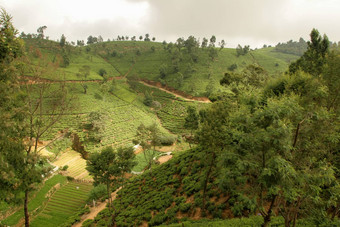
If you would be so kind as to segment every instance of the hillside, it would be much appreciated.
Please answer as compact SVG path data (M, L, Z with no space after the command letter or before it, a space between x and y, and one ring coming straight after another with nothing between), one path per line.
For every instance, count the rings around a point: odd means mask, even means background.
M121 76L159 81L169 86L195 96L205 96L213 91L223 90L219 83L225 72L229 71L232 65L236 66L235 71L242 71L242 69L250 64L258 64L271 74L279 74L287 70L289 64L299 57L295 55L277 52L272 48L264 48L252 51L245 55L237 56L235 49L229 48L220 49L215 47L217 56L212 60L209 54L209 50L200 48L195 53L195 60L187 53L185 47L179 51L173 47L169 47L170 44L164 44L155 42L135 41L115 41L92 44L84 47L79 47L67 46L66 51L61 48L58 43L51 41L31 39L25 39L27 48L33 61L37 63L37 56L46 55L50 61L55 61L59 59L63 68L58 69L65 74L65 80L80 80L103 79L99 75L99 71L102 69L106 71L106 76L111 77ZM88 65L90 68L90 75L86 78L80 78L77 74L83 65ZM167 73L166 77L161 78L160 73L160 68L166 68ZM63 67L63 56L66 56L69 65ZM176 72L171 69L174 65L178 63ZM181 60L177 62L177 58Z
M298 225L317 223L316 219L310 220L312 212L320 212L317 207L337 216L335 202L337 186L332 165L337 161L331 154L320 154L318 150L332 149L337 146L337 124L333 124L337 116L332 107L324 108L335 89L328 84L329 77L322 81L302 73L291 77L284 74L290 63L296 60L299 56L276 51L271 47L254 50L225 48L216 48L213 43L202 49L194 37L190 37L182 43L162 43L143 41L125 41L103 42L80 47L62 44L39 38L25 39L26 56L19 60L19 84L27 98L28 114L32 114L30 119L31 129L37 129L37 136L30 135L31 141L36 140L35 153L44 157L38 167L48 169L47 175L56 175L45 183L32 186L28 200L32 226L68 226L80 220L82 215L89 210L83 204L111 197L110 193L120 188L113 203L114 210L105 209L92 220L86 221L84 226L111 226L113 220L117 226L198 225L240 226L257 223L283 225L300 215ZM131 147L138 143L142 146L132 151L134 166L119 176L113 190L107 190L108 196L97 184L97 179L86 166L86 162L109 146L119 153L119 147ZM5 201L0 201L0 211L8 225L23 224L20 202L12 207ZM298 209L290 210L305 192L311 196ZM304 205L312 203L315 209L308 213ZM143 126L154 126L158 130L142 131ZM305 154L306 150L314 152L313 161ZM301 190L296 179L309 186ZM320 199L315 191L326 190ZM24 194L20 191L17 200L23 200ZM232 219L211 222L205 219ZM316 140L317 132L321 132L320 141ZM322 160L329 157L331 161L326 164ZM166 155L164 163L158 159ZM315 106L304 105L315 101ZM324 129L319 122L326 122ZM297 214L290 219L290 212ZM318 103L319 95L324 99ZM311 117L311 111L318 111ZM310 173L306 178L305 171Z

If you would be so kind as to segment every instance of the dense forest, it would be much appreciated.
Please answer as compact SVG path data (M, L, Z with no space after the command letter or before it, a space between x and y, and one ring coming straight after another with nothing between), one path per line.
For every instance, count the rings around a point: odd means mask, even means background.
M340 53L326 36L313 29L307 42L302 39L256 50L249 47L225 48L225 40L218 42L214 35L201 41L193 36L177 39L175 43L159 42L148 34L144 36L119 36L114 40L104 41L102 37L89 36L87 41L68 42L64 35L57 41L49 40L44 34L45 26L38 27L37 34L18 33L9 14L2 9L0 22L0 226L260 226L340 226Z

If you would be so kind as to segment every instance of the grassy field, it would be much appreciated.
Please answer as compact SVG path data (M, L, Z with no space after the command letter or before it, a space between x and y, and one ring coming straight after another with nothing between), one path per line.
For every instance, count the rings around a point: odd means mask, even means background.
M66 174L76 179L82 180L92 180L92 178L89 174L87 170L85 169L86 165L86 160L81 157L80 153L77 152L72 150L67 150L58 157L58 158L53 164L57 166L62 167L66 165L68 166Z
M64 184L66 181L66 177L65 177L61 175L56 175L46 181L42 187L38 192L33 192L32 195L33 198L29 200L28 208L29 212L34 215L35 214L39 213L41 211L48 200L48 197L46 197L47 193L57 184ZM10 226L16 225L24 216L23 208L22 208L1 222L4 224Z
M31 223L32 227L37 226L35 227L59 226L64 223L67 219L74 214L84 205L87 198L89 192L92 188L91 184L80 183L74 182L69 182L56 191L48 202L46 206L42 212L38 214L38 215Z

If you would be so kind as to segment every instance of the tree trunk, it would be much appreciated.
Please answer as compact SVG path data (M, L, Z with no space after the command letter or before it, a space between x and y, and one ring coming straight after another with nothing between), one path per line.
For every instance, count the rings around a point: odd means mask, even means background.
M285 223L285 227L290 227L291 220L288 218L286 218L284 219Z
M24 207L25 223L25 227L29 227L29 219L28 204L28 190L25 191Z
M267 227L269 224L271 220L271 216L272 212L275 202L277 195L275 195L272 199L270 206L268 209L267 214L265 214L263 218L264 218L264 223L260 226L264 227Z
M203 198L202 211L205 211L206 197L206 193L207 185L209 180L213 165L215 158L215 153L212 153L211 161L209 167L208 172L207 172L204 184L203 193Z
M111 194L110 196L111 192L110 194L110 188L109 183L108 181L107 186L108 200L109 210L111 210Z

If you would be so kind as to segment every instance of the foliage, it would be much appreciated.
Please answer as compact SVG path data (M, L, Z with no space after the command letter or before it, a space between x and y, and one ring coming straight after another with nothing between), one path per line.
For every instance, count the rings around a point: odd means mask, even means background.
M292 63L289 67L289 72L292 74L298 71L299 69L304 71L310 74L315 76L320 75L323 69L323 67L326 61L326 56L329 51L329 41L327 36L325 34L322 38L317 29L313 29L311 32L310 36L311 40L307 42L307 50L296 62Z
M278 43L275 47L275 51L284 53L293 54L298 56L302 56L307 49L307 42L302 38L300 38L298 42L291 40L285 43Z
M236 53L237 57L244 55L245 55L249 52L250 48L250 47L249 45L245 45L243 48L239 43L236 49Z
M18 73L14 65L14 60L21 55L23 45L21 40L16 37L17 31L12 24L12 17L3 9L1 9L0 20L0 88L1 92L0 97L0 171L0 200L4 200L8 202L13 199L16 193L17 184L20 183L20 179L16 170L17 167L23 165L24 159L22 151L24 148L22 142L24 128L23 121L25 112L23 110L20 105L23 105L20 100L19 86L18 81Z
M115 153L112 147L108 147L103 149L101 153L92 153L87 161L87 165L86 169L90 172L88 173L93 176L95 186L102 184L106 185L106 191L109 201L109 207L111 208L112 201L111 198L111 188L113 183L117 184L121 183L123 179L124 173L130 172L132 168L136 163L133 161L134 157L133 148L129 147L130 148L119 148Z

